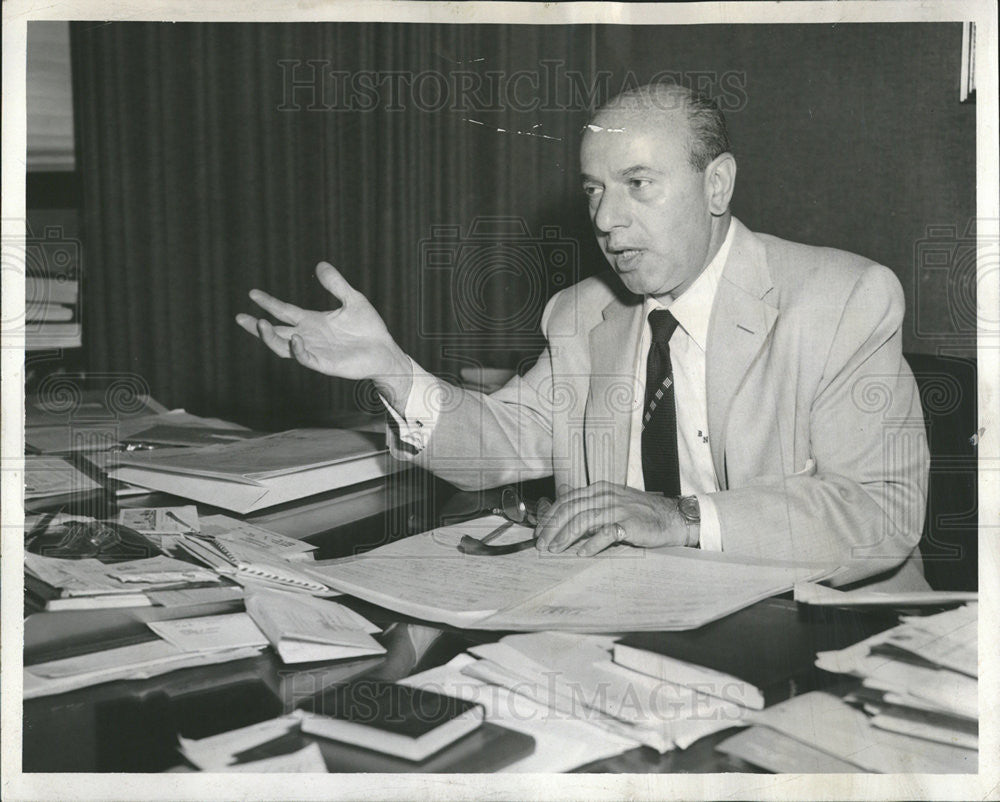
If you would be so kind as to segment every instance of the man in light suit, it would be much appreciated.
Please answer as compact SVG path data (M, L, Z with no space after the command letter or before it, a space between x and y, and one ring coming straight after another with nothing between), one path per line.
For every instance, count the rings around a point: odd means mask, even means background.
M320 264L316 275L344 305L333 313L307 312L254 289L250 298L284 323L280 327L242 314L237 321L277 353L332 376L374 379L393 420L392 453L427 467L460 487L472 489L555 474L558 501L536 530L538 549L592 555L618 541L640 546L682 545L771 559L839 562L835 584L863 583L883 589L926 589L917 545L923 522L929 462L916 384L901 354L902 290L891 271L854 254L792 243L748 231L728 210L737 174L722 115L706 100L679 86L654 85L620 95L599 111L588 125L581 146L581 172L595 234L614 272L586 280L552 297L541 319L548 346L532 369L489 396L453 388L425 373L401 351L370 304L330 265Z

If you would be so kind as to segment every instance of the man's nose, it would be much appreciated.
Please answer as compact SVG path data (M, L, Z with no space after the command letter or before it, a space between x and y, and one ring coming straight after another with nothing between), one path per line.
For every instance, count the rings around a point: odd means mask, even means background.
M630 218L627 205L627 199L617 192L605 190L602 194L593 218L594 224L601 232L609 233L615 228L627 226L630 222Z

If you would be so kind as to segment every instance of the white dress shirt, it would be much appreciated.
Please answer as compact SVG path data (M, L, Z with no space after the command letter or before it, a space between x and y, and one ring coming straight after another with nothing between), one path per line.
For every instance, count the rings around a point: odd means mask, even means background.
M646 361L651 339L648 315L653 309L668 308L679 324L669 340L677 417L678 455L682 495L697 495L701 516L699 545L702 549L722 551L720 527L716 510L709 494L720 490L711 454L707 421L706 364L706 345L710 316L724 266L733 240L735 226L732 221L722 245L709 264L686 291L667 305L652 297L645 299L643 310L645 320L635 351L634 372L636 388L645 387ZM413 382L402 417L383 397L383 402L396 425L400 440L418 451L426 447L435 426L441 405L441 383L411 359ZM632 408L626 482L629 487L644 490L641 452L641 442L644 393L637 392Z
M731 222L726 237L713 259L685 292L668 304L651 297L646 298L643 309L644 320L635 352L635 387L644 388L646 379L646 362L651 343L651 330L647 319L651 310L667 308L679 323L669 341L677 422L678 460L682 495L698 496L701 517L699 546L704 550L722 551L720 526L714 503L707 494L720 490L712 457L708 430L706 376L706 346L710 317L723 269L733 240L735 225ZM628 486L643 490L644 486L641 452L642 422L645 401L644 393L636 392L633 403L626 480Z

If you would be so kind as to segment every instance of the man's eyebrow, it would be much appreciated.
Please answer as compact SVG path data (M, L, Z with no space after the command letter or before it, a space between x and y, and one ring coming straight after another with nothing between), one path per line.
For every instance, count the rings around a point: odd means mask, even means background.
M649 173L662 174L662 171L646 165L639 164L630 167L620 172L623 177L630 177L638 173Z
M582 182L593 181L591 182L601 183L596 177L586 173L580 173L580 179Z

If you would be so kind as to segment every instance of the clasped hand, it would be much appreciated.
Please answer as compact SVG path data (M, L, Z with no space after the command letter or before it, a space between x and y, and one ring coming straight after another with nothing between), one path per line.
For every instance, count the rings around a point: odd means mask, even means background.
M676 500L660 495L602 481L567 493L556 502L536 527L536 546L540 551L563 552L573 548L578 556L592 556L616 542L626 542L635 546L646 547L694 545L697 535L678 512Z

